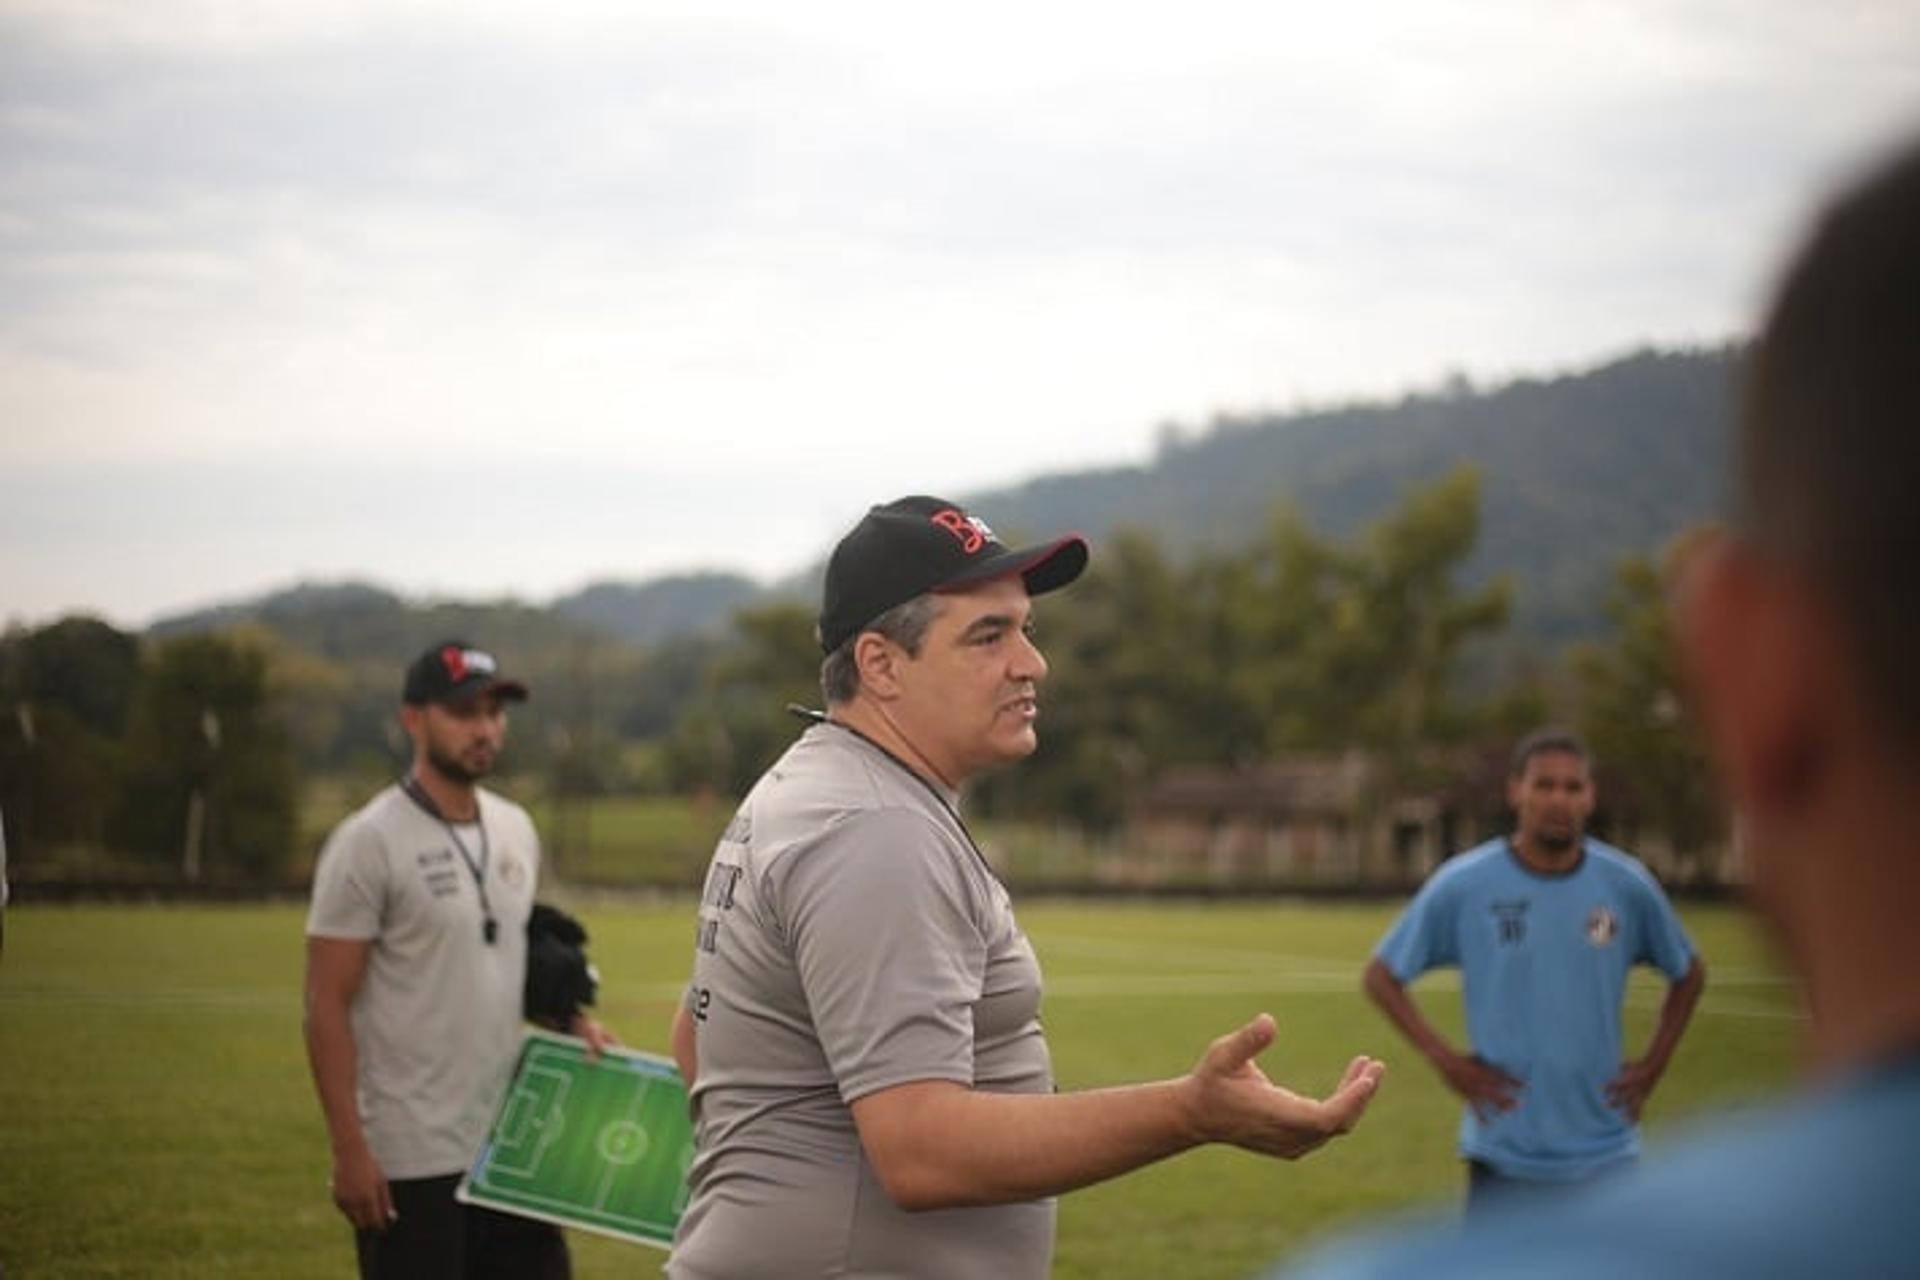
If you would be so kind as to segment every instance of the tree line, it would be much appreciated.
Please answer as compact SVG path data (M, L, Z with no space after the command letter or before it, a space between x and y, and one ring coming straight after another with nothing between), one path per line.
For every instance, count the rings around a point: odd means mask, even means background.
M281 867L294 841L297 775L287 729L268 695L266 652L240 639L213 635L182 637L149 647L134 636L91 618L71 618L0 641L0 692L8 712L0 722L0 808L15 865L64 846L83 861L105 852L115 864L151 865L190 878L263 879Z
M1364 750L1381 764L1390 786L1415 789L1443 784L1462 759L1501 760L1515 737L1550 720L1577 726L1592 744L1614 812L1631 811L1636 827L1664 833L1684 859L1704 857L1724 837L1724 825L1674 666L1666 600L1668 552L1621 560L1605 602L1612 638L1577 646L1563 657L1472 671L1503 637L1513 607L1514 585L1505 577L1471 588L1461 585L1480 530L1481 478L1469 467L1409 491L1389 514L1345 540L1317 535L1292 507L1277 507L1260 536L1229 550L1199 550L1177 560L1147 532L1125 529L1100 545L1080 583L1037 604L1038 641L1052 667L1041 700L1041 749L1034 759L982 781L971 800L976 811L994 816L1064 818L1085 828L1112 829L1124 821L1130 801L1167 769L1191 764L1243 770L1288 754ZM675 785L740 794L798 731L785 706L816 704L819 653L811 638L812 611L795 603L747 610L703 670L702 683L666 741L667 770Z
M1560 657L1492 667L1484 660L1507 630L1515 592L1506 578L1462 586L1480 534L1483 481L1468 468L1409 490L1386 516L1342 539L1314 532L1294 508L1276 507L1259 535L1231 548L1176 553L1141 529L1103 539L1083 580L1036 608L1040 643L1053 668L1042 698L1042 749L1034 760L982 782L970 803L985 816L1061 819L1095 831L1116 828L1143 787L1175 765L1244 769L1288 754L1364 749L1403 787L1433 786L1467 751L1496 759L1512 736L1548 719L1575 724L1594 744L1610 795L1688 854L1714 848L1724 827L1671 663L1662 554L1622 561L1607 606L1612 634ZM332 634L320 642L253 621L212 633L140 637L83 617L0 635L0 810L17 867L55 852L168 874L271 880L294 854L300 784L319 775L371 781L400 767L405 747L392 722L400 669L418 646L462 631L486 643L537 690L509 737L513 767L547 793L578 796L639 791L739 795L800 730L787 705L818 706L818 653L810 606L778 602L739 609L724 637L674 640L643 650L573 630L563 645L521 655L458 610L407 620L381 613L378 657Z

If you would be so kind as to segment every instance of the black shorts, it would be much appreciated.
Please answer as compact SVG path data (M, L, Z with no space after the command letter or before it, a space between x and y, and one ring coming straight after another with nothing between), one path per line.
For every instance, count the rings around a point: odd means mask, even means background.
M1588 1186L1593 1182L1633 1168L1634 1161L1627 1160L1608 1167L1584 1179L1569 1181L1548 1181L1517 1178L1502 1173L1479 1159L1467 1159L1469 1181L1466 1212L1470 1216L1477 1216L1491 1210L1503 1210L1508 1207L1555 1200Z
M570 1259L563 1234L552 1224L459 1203L453 1196L461 1175L390 1181L390 1191L398 1217L386 1231L355 1231L360 1276L365 1280L570 1280Z

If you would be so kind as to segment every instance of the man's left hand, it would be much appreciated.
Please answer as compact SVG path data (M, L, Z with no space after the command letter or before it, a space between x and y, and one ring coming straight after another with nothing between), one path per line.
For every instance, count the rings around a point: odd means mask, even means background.
M589 1061L598 1058L606 1049L617 1046L620 1042L615 1034L583 1010L575 1014L573 1019L566 1029L568 1033L584 1040L587 1045Z
M1263 1013L1244 1026L1214 1041L1193 1070L1181 1083L1187 1095L1196 1133L1204 1140L1224 1142L1283 1159L1296 1160L1352 1129L1363 1115L1384 1074L1385 1064L1363 1055L1353 1058L1334 1093L1322 1101L1274 1085L1254 1061L1275 1039L1276 1029L1272 1016Z
M1662 1066L1645 1059L1624 1064L1619 1072L1607 1083L1606 1090L1609 1103L1625 1112L1631 1121L1638 1123L1642 1112L1662 1073Z

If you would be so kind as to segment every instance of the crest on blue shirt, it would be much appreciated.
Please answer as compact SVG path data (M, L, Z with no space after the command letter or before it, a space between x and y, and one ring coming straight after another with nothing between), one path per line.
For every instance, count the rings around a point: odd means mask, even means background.
M1496 920L1498 941L1503 945L1516 946L1524 943L1526 935L1526 915L1530 902L1525 899L1506 901L1494 901L1490 907Z
M1588 914L1585 925L1585 933L1590 943L1596 947L1604 947L1612 943L1618 934L1618 920L1612 911L1604 906L1596 906Z

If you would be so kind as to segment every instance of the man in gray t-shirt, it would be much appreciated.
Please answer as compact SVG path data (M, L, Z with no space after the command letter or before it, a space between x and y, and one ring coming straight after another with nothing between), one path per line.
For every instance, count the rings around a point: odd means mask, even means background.
M1252 1062L1274 1035L1266 1014L1213 1043L1192 1073L1175 1081L1057 1094L1040 1022L1040 968L1007 898L958 815L959 788L970 778L1035 750L1036 690L1048 667L1030 639L1031 597L1069 584L1087 564L1087 544L1073 536L1015 552L954 503L914 496L873 508L832 554L819 626L827 710L756 784L716 848L700 907L693 976L672 1031L675 1056L691 1086L696 1138L690 1198L666 1271L677 1280L767 1276L1041 1277L1049 1272L1056 1196L1207 1142L1225 1142L1292 1159L1356 1123L1384 1068L1356 1057L1334 1095L1319 1102L1272 1085Z
M541 853L533 824L523 808L480 787L504 742L507 703L527 697L522 683L500 677L492 655L453 640L425 651L407 670L400 717L415 746L409 772L336 827L318 858L307 925L306 1038L310 1064L334 1156L330 1187L336 1205L353 1226L362 1280L473 1280L494 1276L562 1280L571 1270L565 1240L554 1226L456 1203L459 1176L478 1152L522 1038L529 927ZM593 1019L577 1010L568 1029L600 1047L611 1040Z

